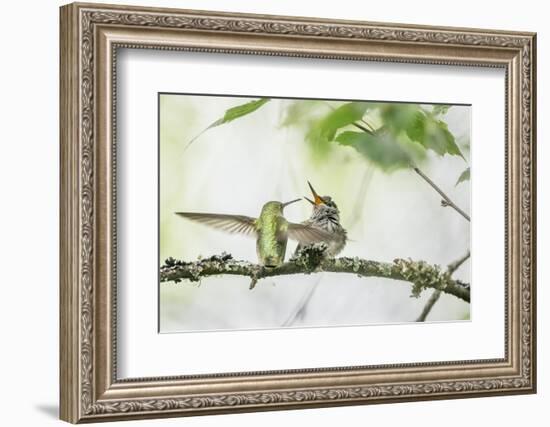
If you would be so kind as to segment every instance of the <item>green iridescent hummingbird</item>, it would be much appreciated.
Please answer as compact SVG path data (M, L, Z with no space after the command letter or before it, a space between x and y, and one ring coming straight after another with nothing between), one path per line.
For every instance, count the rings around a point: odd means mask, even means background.
M256 249L259 262L266 267L275 267L281 265L284 261L288 239L296 240L303 245L320 242L330 241L333 237L331 233L308 224L298 224L287 221L283 214L284 207L301 200L297 199L286 203L282 203L278 201L271 201L264 204L258 218L241 215L236 215L209 213L176 212L177 215L193 220L229 233L236 233L256 237Z

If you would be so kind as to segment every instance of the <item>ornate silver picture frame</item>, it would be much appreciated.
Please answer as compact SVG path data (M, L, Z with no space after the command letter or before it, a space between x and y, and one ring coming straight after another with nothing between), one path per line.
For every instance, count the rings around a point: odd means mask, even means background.
M72 423L299 408L530 393L536 392L536 114L536 35L531 33L360 22L76 3L61 7L60 68L61 203L60 208L60 418ZM198 375L120 378L116 347L124 340L117 328L117 259L122 249L117 247L117 91L116 57L121 49L186 52L334 60L499 68L506 74L502 95L505 101L505 140L497 142L504 152L504 222L504 302L503 358L344 366L213 373ZM455 290L464 297L464 288Z

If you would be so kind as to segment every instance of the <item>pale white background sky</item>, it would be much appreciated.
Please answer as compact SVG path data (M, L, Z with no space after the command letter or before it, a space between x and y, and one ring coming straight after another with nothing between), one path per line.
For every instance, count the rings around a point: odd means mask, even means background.
M3 343L0 362L2 425L60 425L57 420L58 296L58 96L58 8L60 1L15 2L4 6L2 32L3 65L0 72L2 123L0 128L3 153L0 159L1 196L3 201L0 225L2 270L0 282L5 290L0 311ZM131 422L123 425L176 425L203 426L236 425L243 426L292 424L331 425L343 422L350 425L376 424L397 425L405 420L409 426L463 426L468 423L476 425L489 420L495 425L543 425L550 399L548 370L545 365L550 351L550 339L544 337L550 319L546 305L549 294L545 286L550 272L540 255L539 278L539 394L535 396L518 396L419 403L247 414L189 419ZM550 61L544 54L550 47L543 3L527 0L520 3L507 1L481 3L467 0L443 5L440 1L416 1L360 2L349 0L323 3L291 0L264 2L237 0L138 1L133 4L293 15L315 15L321 17L539 31L539 105L538 118L550 115L550 104L543 96L549 91L544 76L550 74ZM550 204L544 189L550 178L549 169L540 167L539 177L539 254L549 254L550 244L542 238L550 232L543 219L550 217ZM550 152L543 142L548 138L548 126L539 126L539 165L550 161Z

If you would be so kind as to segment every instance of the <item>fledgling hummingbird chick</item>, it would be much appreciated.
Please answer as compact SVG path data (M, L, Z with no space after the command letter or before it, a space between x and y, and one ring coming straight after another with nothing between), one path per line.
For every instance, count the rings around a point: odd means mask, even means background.
M229 233L236 233L256 237L256 246L259 262L266 267L275 267L281 265L284 261L288 238L293 239L304 245L331 240L331 234L321 229L305 223L298 224L287 221L283 215L283 210L287 206L302 199L297 199L286 203L282 203L278 201L271 201L264 204L258 218L241 215L235 215L208 213L176 212L176 214Z
M330 196L319 196L309 181L308 184L313 196L313 201L307 197L303 197L313 206L313 209L310 218L303 222L303 225L315 227L329 233L330 237L323 241L327 246L326 255L330 257L334 257L340 253L346 245L347 240L347 233L340 223L339 209ZM296 249L296 254L302 249L303 245L300 243Z

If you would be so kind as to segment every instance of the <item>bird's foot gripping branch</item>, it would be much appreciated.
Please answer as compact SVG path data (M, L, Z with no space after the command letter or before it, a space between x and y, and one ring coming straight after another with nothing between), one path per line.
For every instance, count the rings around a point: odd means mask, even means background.
M363 259L356 257L327 258L323 256L326 249L323 244L305 247L295 256L288 261L274 268L270 268L246 261L236 260L229 254L215 255L192 262L179 261L169 257L160 268L160 282L172 281L176 283L185 280L196 282L206 277L218 275L235 275L251 277L251 289L255 286L259 280L268 277L298 274L309 274L321 272L329 272L354 274L360 277L376 277L408 282L412 284L411 296L418 297L424 289L436 289L466 301L470 303L470 285L452 278L448 272L437 265L431 265L423 261L414 261L410 259L396 259L389 263Z

